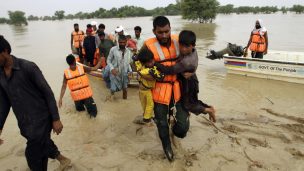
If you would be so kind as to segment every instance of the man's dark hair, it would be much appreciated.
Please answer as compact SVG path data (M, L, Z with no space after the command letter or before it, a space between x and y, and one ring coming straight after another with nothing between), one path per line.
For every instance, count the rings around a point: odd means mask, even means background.
M154 18L153 23L153 29L156 29L156 27L165 27L163 26L169 25L170 27L170 23L167 17L163 16L156 16L158 17Z
M91 28L93 26L91 24L87 24L87 28Z
M137 31L141 32L142 30L143 29L139 26L135 26L134 29L136 31Z
M74 25L75 28L75 26L79 26L78 22L77 24L76 22Z
M127 39L125 35L119 35L118 40L118 41L122 41Z
M101 29L105 29L105 25L101 23L102 24L99 24L98 28Z
M102 31L98 31L98 36L105 36L105 33Z
M183 45L190 46L190 45L195 46L196 42L196 36L194 32L189 30L184 30L180 32L179 37L179 43Z
M75 60L75 59L74 55L70 54L66 57L66 62L70 65L74 64Z
M138 55L137 58L142 64L144 64L151 61L151 59L152 61L154 56L153 53L148 49L145 48L141 50Z
M3 51L7 50L9 55L11 52L11 47L8 41L1 35L0 36L0 53L5 52Z

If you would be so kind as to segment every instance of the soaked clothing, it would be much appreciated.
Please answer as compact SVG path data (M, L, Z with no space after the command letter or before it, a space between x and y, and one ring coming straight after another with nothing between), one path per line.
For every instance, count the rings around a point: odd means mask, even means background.
M94 56L96 49L96 44L95 37L93 36L88 36L84 38L84 40L83 47L85 51L85 55L86 55L85 57L87 62L90 62L90 64L93 64Z
M194 49L192 53L188 55L184 56L180 55L175 65L170 67L169 66L165 66L158 63L155 64L160 71L166 74L179 74L179 79L181 83L182 102L185 108L189 111L197 115L203 112L208 105L204 104L202 101L198 100L198 95L199 89L198 80L196 74L195 74L191 77L189 79L185 79L181 74L185 72L195 72L198 66L198 58L197 51Z
M97 108L93 98L91 97L88 98L83 100L73 102L75 103L76 110L79 111L85 111L85 106L87 110L91 118L92 117L96 117L97 113Z
M53 92L36 64L26 60L17 58L13 56L13 60L12 75L8 78L5 74L4 69L0 67L0 129L3 129L3 127L11 107L17 119L21 134L21 135L27 139L26 156L29 167L33 170L44 170L45 164L47 165L47 158L55 158L60 154L56 146L50 138L50 135L52 127L52 122L60 119Z
M107 65L106 69L109 74L109 76L111 87L111 92L116 92L127 88L129 80L128 75L128 73L133 71L132 70L130 64L132 61L131 56L132 58L132 54L131 51L127 48L123 51L118 47L120 46L116 46L112 47L109 53L107 61ZM114 68L118 71L118 75L114 76L111 72Z

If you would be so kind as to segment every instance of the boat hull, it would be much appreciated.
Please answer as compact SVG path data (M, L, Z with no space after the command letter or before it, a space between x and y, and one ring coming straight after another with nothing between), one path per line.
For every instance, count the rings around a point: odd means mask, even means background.
M290 82L304 84L304 63L290 62L286 62L270 60L259 59L239 57L229 56L224 56L224 64L228 71L228 73L237 74L255 77L262 78L277 80Z

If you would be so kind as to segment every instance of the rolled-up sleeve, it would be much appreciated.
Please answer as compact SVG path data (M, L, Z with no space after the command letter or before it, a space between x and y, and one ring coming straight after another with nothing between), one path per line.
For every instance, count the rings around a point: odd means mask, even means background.
M10 110L11 105L6 93L4 91L1 86L0 89L0 129L2 130L4 126L6 119Z
M32 68L31 66L30 70L32 80L43 95L45 99L50 113L53 121L59 120L60 118L54 95L50 87L44 77L38 66L36 64L32 63Z

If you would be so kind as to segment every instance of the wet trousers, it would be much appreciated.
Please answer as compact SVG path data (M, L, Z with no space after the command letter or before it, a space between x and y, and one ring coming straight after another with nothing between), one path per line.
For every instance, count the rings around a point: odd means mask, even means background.
M146 119L151 119L153 115L153 110L154 104L152 96L152 93L150 89L146 89L148 90L139 90L139 98L142 106L143 112L144 110L143 118Z
M160 139L161 139L163 147L165 147L171 144L169 136L169 132L168 117L170 111L169 109L174 106L173 100L171 100L172 102L168 105L158 103L154 103L154 112L155 116L154 120L157 126ZM190 125L189 118L189 113L182 107L181 102L177 102L175 106L177 111L176 114L175 119L176 117L176 122L173 127L172 130L173 134L177 137L182 138L186 137Z

